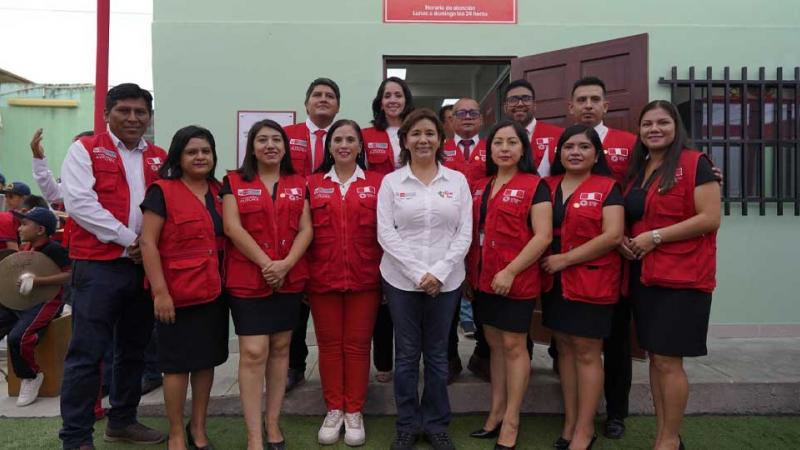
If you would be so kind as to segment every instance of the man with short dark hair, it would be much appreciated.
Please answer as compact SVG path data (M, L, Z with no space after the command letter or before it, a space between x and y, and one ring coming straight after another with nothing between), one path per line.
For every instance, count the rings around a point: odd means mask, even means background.
M296 172L304 176L310 175L322 163L325 136L340 108L340 91L338 85L332 80L328 78L316 78L309 86L307 90L304 104L306 109L307 118L305 122L288 126L284 128L290 140L289 145L293 166Z
M445 140L443 151L444 155L444 165L448 167L462 172L470 183L486 176L485 164L486 160L486 142L478 136L483 124L479 103L474 99L466 97L458 100L453 106L453 138Z
M535 91L533 87L527 80L520 79L510 82L506 89L504 96L504 112L507 117L521 125L526 130L531 142L534 164L540 176L545 177L550 175L550 169L555 160L556 146L559 138L563 132L562 128L543 122L538 121L534 115L536 110Z
M307 90L304 104L306 108L307 118L305 122L288 126L284 128L290 140L289 145L293 166L296 172L304 176L308 176L324 161L324 147L325 137L339 110L340 104L340 91L338 85L332 80L328 78L317 78L311 82ZM290 347L289 368L286 386L287 393L305 381L306 360L308 353L308 348L306 342L307 327L311 309L305 301L301 305L297 325L293 331Z
M94 405L100 386L100 364L108 342L114 341L115 353L108 419L104 441L155 444L165 441L165 435L138 422L137 409L141 396L141 378L144 365L143 355L152 331L153 309L150 295L144 290L144 275L138 241L142 222L141 204L147 187L157 179L158 170L166 159L166 152L142 139L152 117L152 95L137 85L128 83L110 89L105 102L105 119L108 125L107 131L75 141L70 147L62 167L62 192L67 212L75 222L69 244L74 273L71 297L73 302L73 333L65 363L61 402L63 425L59 435L65 449L93 450Z
M594 128L603 143L603 149L608 164L616 181L622 184L635 146L636 136L629 132L608 127L604 123L604 119L608 111L608 101L606 97L606 88L603 81L595 77L584 77L576 82L573 87L570 101L568 105L569 112L574 121Z

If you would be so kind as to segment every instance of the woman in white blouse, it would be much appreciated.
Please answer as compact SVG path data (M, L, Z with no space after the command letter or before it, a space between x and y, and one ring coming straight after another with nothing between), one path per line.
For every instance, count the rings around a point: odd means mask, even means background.
M419 432L423 432L436 449L454 448L447 432L451 414L446 386L448 373L447 348L449 328L461 295L460 288L465 276L464 258L470 246L472 229L472 209L471 194L465 176L441 165L444 129L436 114L427 108L409 113L399 131L402 167L384 177L378 196L378 239L384 251L380 267L384 288L395 329L395 398L398 415L396 426L397 435L391 449L412 449ZM424 391L420 402L417 392L420 354L424 359Z

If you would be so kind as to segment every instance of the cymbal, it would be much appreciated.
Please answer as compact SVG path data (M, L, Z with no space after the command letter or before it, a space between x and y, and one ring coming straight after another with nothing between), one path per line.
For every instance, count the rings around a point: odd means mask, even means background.
M40 252L30 251L21 251L7 256L0 261L0 304L14 310L25 310L55 298L62 287L57 285L36 287L27 295L20 294L17 282L23 274L29 273L38 276L48 276L55 275L61 272L58 266L49 258Z
M8 256L17 252L17 250L7 248L5 249L0 250L0 260L1 260Z

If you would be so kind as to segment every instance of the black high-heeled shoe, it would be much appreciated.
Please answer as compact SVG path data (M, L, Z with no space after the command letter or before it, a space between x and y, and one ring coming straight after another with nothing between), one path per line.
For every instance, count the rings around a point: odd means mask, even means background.
M586 450L591 450L593 446L593 445L597 439L597 434L594 434L589 444L586 448Z
M269 436L267 431L266 426L262 420L262 428L264 436L264 441L263 446L264 450L286 450L286 442L285 438L279 442L268 442Z
M679 450L685 450L685 447L683 441L682 443L682 438L679 434Z
M559 436L559 438L553 443L553 447L557 450L568 450L570 445L571 441L563 438L564 437Z
M193 436L191 432L191 422L189 421L186 426L185 430L187 438L188 446L189 450L214 450L213 446L210 442L205 446L200 447L196 445Z
M478 439L490 439L498 437L502 426L502 420L495 427L495 428L491 430L486 430L482 428L478 430L474 431L470 433L470 437Z
M500 444L496 443L494 450L516 450L516 444L515 444L512 446L507 446Z

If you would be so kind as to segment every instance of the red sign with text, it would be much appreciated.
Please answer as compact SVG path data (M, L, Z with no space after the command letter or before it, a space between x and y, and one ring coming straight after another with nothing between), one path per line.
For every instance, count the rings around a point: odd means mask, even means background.
M474 23L513 24L517 22L516 0L384 0L384 22L418 22L451 23Z

